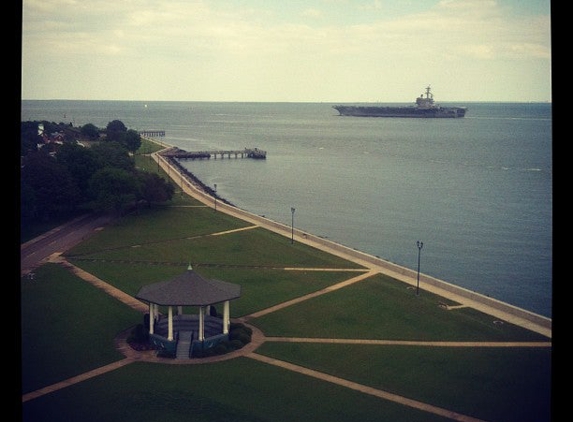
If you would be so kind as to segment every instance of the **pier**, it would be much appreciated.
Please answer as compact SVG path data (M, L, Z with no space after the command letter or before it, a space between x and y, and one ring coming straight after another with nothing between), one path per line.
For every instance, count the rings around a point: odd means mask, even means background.
M139 135L143 137L150 138L160 137L164 137L165 135L165 130L142 130L144 131L139 131Z
M189 152L178 148L172 148L162 153L163 156L172 158L183 159L208 159L215 158L213 159L236 158L266 159L266 151L256 148L246 148L242 150L222 150L200 151Z

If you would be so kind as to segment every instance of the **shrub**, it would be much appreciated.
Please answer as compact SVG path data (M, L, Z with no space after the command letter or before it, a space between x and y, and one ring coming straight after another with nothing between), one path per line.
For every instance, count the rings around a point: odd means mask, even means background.
M211 348L213 356L214 355L220 355L225 354L229 352L227 345L228 342L221 342L214 346L215 347Z
M242 348L243 346L244 348L244 343L239 340L235 339L228 342L229 350L237 350Z
M158 357L175 359L176 357L176 352L174 351L170 351L162 349L158 351L157 354Z
M238 323L239 324L232 324L231 329L229 335L229 340L234 341L236 340L240 342L244 345L250 343L252 335L252 329L242 324Z
M241 323L231 323L230 326L230 332L234 331L235 330L240 330L248 334L249 337L252 336L252 329L249 327L248 327Z
M130 335L128 338L128 343L147 343L149 339L149 335L148 331L144 328L143 324L137 324L139 325L135 326Z

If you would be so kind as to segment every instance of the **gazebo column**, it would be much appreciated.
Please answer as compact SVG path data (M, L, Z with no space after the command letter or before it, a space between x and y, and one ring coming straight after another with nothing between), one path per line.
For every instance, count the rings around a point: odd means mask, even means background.
M198 340L201 341L203 341L205 337L204 334L204 307L200 306L199 309L199 336Z
M183 313L183 308L182 306L178 306L177 309L177 315L182 315Z
M173 340L173 308L170 304L168 307L168 340L171 341Z
M227 334L229 333L230 319L230 303L228 300L224 302L224 306L223 325L223 334Z
M155 304L151 303L149 305L149 334L154 334L154 324L155 320L154 309L154 305Z

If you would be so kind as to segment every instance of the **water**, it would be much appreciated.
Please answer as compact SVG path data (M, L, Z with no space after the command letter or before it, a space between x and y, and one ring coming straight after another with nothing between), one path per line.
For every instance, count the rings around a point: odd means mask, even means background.
M117 118L133 129L165 129L164 141L186 150L260 148L267 151L267 160L230 159L183 161L183 165L209 186L217 185L218 194L241 208L290 225L293 218L295 227L413 269L417 268L417 239L422 241L421 272L548 317L552 315L552 124L550 104L500 103L468 103L469 111L464 119L398 119L342 117L328 103L243 103L76 101L22 101L22 120L45 120L70 123L79 126L90 122L101 128Z

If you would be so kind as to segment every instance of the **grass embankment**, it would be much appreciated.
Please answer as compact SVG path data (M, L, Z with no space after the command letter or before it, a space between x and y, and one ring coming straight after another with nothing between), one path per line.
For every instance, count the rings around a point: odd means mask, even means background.
M141 421L226 421L230 420L251 421L443 421L447 419L244 357L209 365L169 365L133 363L122 368L23 403L24 420ZM170 278L185 271L190 262L202 275L241 284L243 296L230 304L232 317L241 317L324 288L361 274L342 270L359 268L354 264L280 236L204 207L193 199L177 194L171 206L153 207L124 218L66 253L67 260L133 296L141 286ZM296 343L266 341L256 352L488 421L550 421L551 347L442 347L377 345ZM467 308L446 310L438 305L445 300L423 291L417 298L414 290L389 277L377 275L354 284L248 321L268 335L313 338L443 341L548 341L544 337L508 323L494 322L491 317ZM22 337L23 393L28 392L123 358L113 347L113 338L119 332L142 321L142 315L56 265L48 263L37 270L35 280L22 279ZM333 269L329 271L291 271L285 267ZM227 234L212 235L238 229Z

